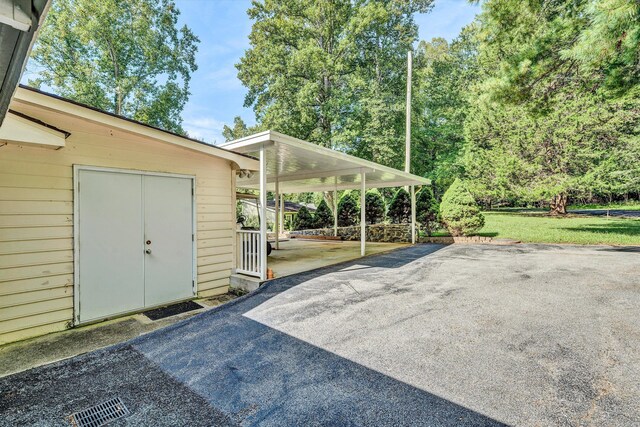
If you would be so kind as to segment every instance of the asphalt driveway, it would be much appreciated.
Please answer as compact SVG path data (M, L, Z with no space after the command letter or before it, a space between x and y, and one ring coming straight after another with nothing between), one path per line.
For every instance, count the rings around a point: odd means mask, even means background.
M69 425L64 416L114 397L120 397L132 413L112 425L306 425L388 426L407 425L454 426L503 425L640 425L640 248L527 245L504 246L420 245L273 281L254 294L124 344L0 379L0 425Z
M609 216L627 218L640 218L640 210L618 209L585 209L581 210L572 210L568 213L574 214L594 216Z

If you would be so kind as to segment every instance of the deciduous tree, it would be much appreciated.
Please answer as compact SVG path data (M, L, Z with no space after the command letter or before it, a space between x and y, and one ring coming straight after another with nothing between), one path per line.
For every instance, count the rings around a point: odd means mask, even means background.
M55 0L33 50L30 68L38 76L28 82L32 85L49 89L60 95L100 109L183 134L181 113L188 98L190 76L197 68L195 57L199 40L187 26L178 29L177 19L180 13L172 0Z
M239 77L248 90L244 105L253 107L258 121L266 128L277 130L328 147L337 148L359 156L400 168L403 158L404 112L403 108L406 66L406 53L417 39L417 28L413 19L414 12L427 12L433 0L364 0L355 2L348 0L255 0L247 13L254 21L250 37L251 46L238 64Z

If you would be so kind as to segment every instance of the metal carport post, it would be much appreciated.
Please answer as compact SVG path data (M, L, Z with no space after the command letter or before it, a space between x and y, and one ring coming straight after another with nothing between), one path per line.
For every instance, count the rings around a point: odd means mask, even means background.
M260 246L259 250L260 260L260 280L266 280L267 274L267 221L266 214L267 192L267 163L266 158L267 154L263 143L260 147L259 156L259 183L260 235Z
M360 217L361 251L361 256L364 256L366 251L366 232L365 203L366 179L366 173L363 169L361 172L361 178L360 211Z

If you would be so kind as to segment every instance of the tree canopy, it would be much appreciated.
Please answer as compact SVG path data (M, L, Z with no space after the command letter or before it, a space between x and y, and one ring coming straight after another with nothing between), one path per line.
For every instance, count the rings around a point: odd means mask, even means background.
M483 203L546 204L556 213L565 213L568 201L640 196L640 3L636 0L587 0L565 1L522 0L484 0L481 13L450 42L441 38L418 42L414 62L411 172L431 178L436 199L458 178L463 178L470 191ZM249 90L245 105L253 107L259 124L400 169L403 165L406 53L418 39L413 14L428 11L432 1L367 1L255 0L248 13L254 22L250 38L251 46L238 65L239 77Z
M407 52L417 39L417 27L412 16L417 12L427 12L433 0L364 0L355 2L348 0L266 0L253 2L248 14L254 21L250 37L251 46L237 65L239 78L248 89L244 105L253 107L258 121L266 128L272 129L328 147L342 149L353 154L392 166L401 167L403 159L404 109L406 58Z
M225 124L223 128L222 134L226 142L245 137L251 135L260 131L260 125L252 126L248 126L240 116L234 116L233 128Z
M32 52L38 77L29 81L30 85L37 87L44 86L63 96L91 106L168 130L183 134L181 113L188 98L190 76L197 68L195 57L199 40L187 26L178 29L177 20L180 13L172 0L55 0Z
M631 69L637 62L639 23L628 18L638 11L638 2L593 0L570 2L541 2L537 0L487 0L479 17L477 31L479 79L473 90L473 97L465 123L465 171L475 193L491 200L517 199L528 203L547 199L554 213L565 213L568 198L600 196L638 191L638 173L640 169L639 150L640 101L635 72ZM611 6L627 11L623 17ZM612 15L615 19L603 25ZM599 52L596 56L587 52Z

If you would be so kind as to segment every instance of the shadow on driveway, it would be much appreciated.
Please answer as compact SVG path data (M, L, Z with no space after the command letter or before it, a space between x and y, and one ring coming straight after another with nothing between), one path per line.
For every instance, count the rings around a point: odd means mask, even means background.
M112 425L170 425L211 426L215 425L396 426L405 425L454 426L495 426L503 424L455 403L424 391L252 320L242 315L273 297L305 281L328 273L351 268L396 268L430 254L442 247L435 245L421 245L272 281L253 294L187 320L123 344L0 379L0 425L69 425L65 416L114 397L121 397L132 414Z

